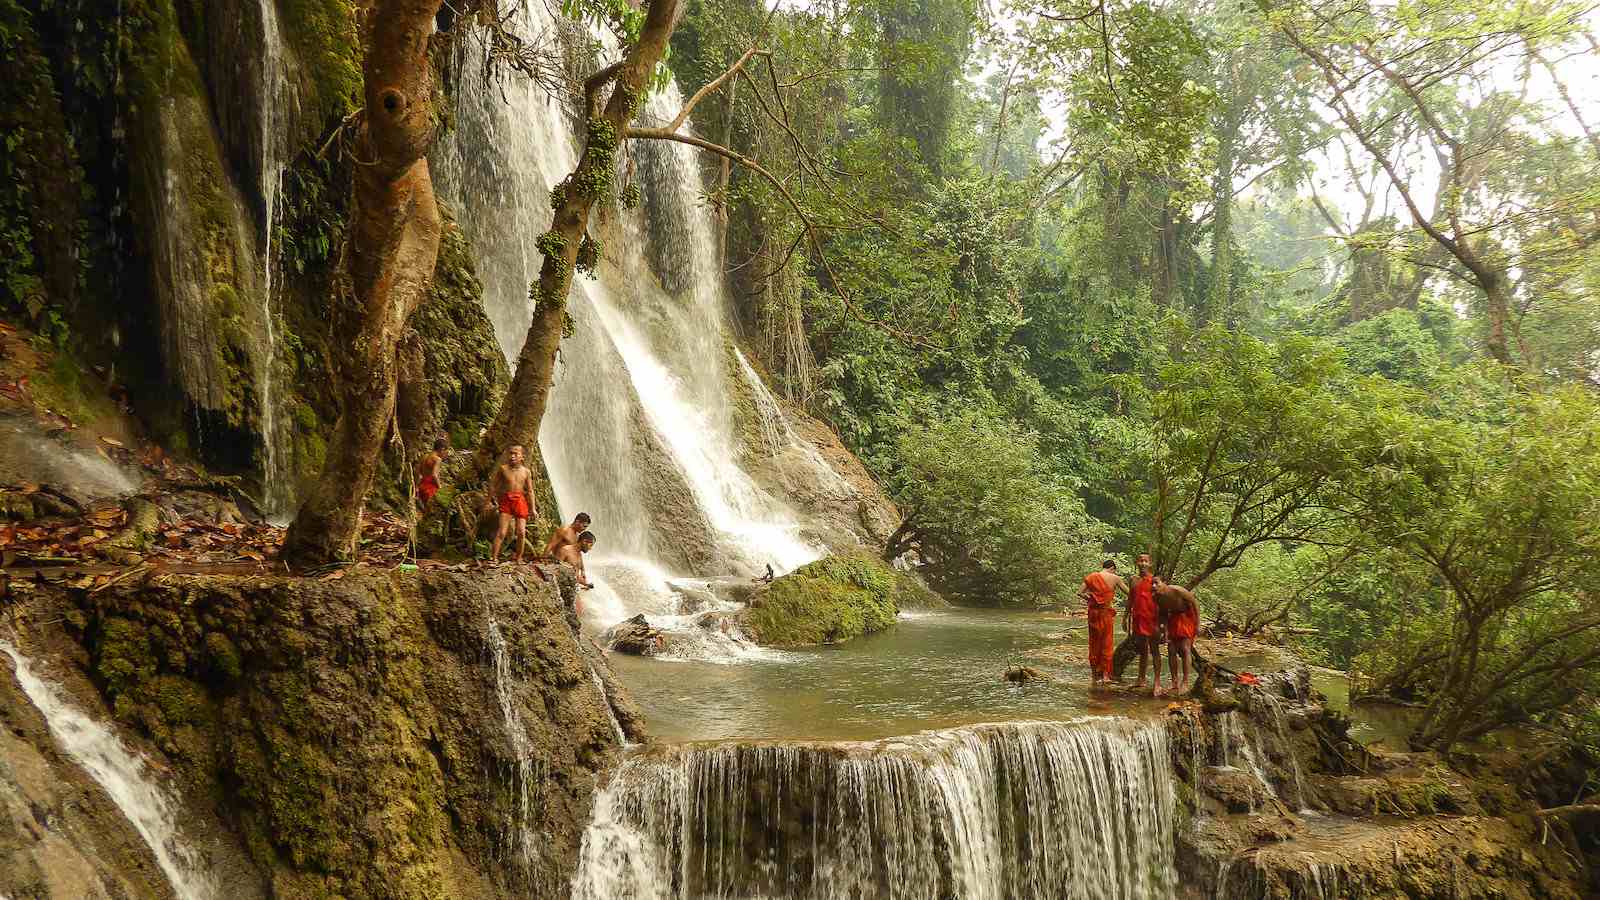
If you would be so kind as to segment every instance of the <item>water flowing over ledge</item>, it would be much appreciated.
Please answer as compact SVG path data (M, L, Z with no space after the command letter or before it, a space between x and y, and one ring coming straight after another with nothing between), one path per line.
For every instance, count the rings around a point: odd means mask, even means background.
M762 897L834 900L873 898L1000 900L1163 897L1173 892L1174 787L1165 729L1158 722L1088 718L1064 723L1025 722L969 727L868 743L684 745L629 758L599 796L583 842L573 893L575 900Z
M199 854L180 834L174 816L174 803L167 793L150 779L148 763L124 746L115 733L74 707L60 689L39 677L32 669L29 661L8 643L0 642L0 653L12 659L18 684L46 721L51 733L61 748L103 788L149 847L179 900L210 900L218 892Z

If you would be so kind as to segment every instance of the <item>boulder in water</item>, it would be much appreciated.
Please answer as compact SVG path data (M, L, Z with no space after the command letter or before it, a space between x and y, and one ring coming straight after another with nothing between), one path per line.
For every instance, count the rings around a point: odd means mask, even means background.
M658 655L666 649L666 637L660 630L650 625L644 614L639 614L614 626L605 633L602 641L613 651L626 654L650 657Z
M751 599L744 623L757 642L769 646L800 646L839 642L886 629L894 624L896 613L894 594L898 574L871 553L860 554L828 557L806 565L774 581Z

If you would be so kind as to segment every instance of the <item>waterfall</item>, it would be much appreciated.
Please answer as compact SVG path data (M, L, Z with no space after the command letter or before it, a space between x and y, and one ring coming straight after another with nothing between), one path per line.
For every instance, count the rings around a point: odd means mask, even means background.
M514 802L513 829L505 838L505 848L524 871L529 870L538 857L538 843L533 824L538 799L535 795L536 786L542 782L545 775L541 761L535 757L527 728L522 718L506 640L498 622L485 606L486 636L494 671L496 698L502 717L502 723L512 750L513 768L509 774L515 793Z
M50 732L62 749L102 787L147 844L179 900L203 900L216 896L216 889L199 853L180 835L175 819L175 802L151 779L146 762L123 745L114 733L74 707L60 688L41 679L32 669L28 660L12 645L0 641L0 651L12 659L18 684L47 721Z
M258 0L263 34L261 67L260 112L261 167L259 188L264 208L260 261L263 333L265 345L258 386L262 449L262 513L277 524L286 525L292 513L294 501L290 463L281 448L283 422L278 421L278 399L274 395L274 380L277 356L274 283L279 253L273 242L292 119L288 105L294 102L291 74L287 66L275 0Z
M785 571L820 555L800 534L796 516L785 502L763 490L739 463L734 413L725 376L724 289L710 217L699 206L703 186L692 148L663 142L632 142L646 204L633 212L596 210L590 233L608 238L598 278L575 277L568 305L575 333L564 341L539 444L563 514L590 512L599 543L588 566L599 586L585 601L586 618L602 628L637 612L675 613L675 596L666 582L675 575L757 574L769 563ZM434 169L443 195L475 248L486 308L508 360L515 362L530 323L529 284L537 279L542 256L533 244L550 225L549 191L574 168L580 150L565 112L537 86L512 75L490 84L481 78L483 48L462 49L453 129L434 153ZM543 2L520 0L520 26L532 45L549 46L558 26ZM653 94L639 118L650 123L672 118L683 99L675 86Z
M983 725L861 744L739 744L679 746L629 757L598 797L572 886L575 900L756 897L837 900L853 898L1000 900L1159 897L1173 894L1174 785L1163 725L1123 719L1084 719L1073 722Z

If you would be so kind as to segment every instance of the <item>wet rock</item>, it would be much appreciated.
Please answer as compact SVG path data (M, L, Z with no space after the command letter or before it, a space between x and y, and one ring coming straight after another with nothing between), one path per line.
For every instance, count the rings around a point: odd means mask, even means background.
M1024 683L1048 678L1045 673L1030 666L1021 665L1008 668L1003 674L1003 680L1014 683Z
M655 656L665 651L667 642L665 634L651 625L642 613L609 628L602 638L602 642L613 651L625 654L650 657Z
M1238 814L1249 813L1265 806L1275 799L1266 786L1252 773L1235 767L1207 766L1202 769L1200 783L1204 793L1215 800L1229 813Z

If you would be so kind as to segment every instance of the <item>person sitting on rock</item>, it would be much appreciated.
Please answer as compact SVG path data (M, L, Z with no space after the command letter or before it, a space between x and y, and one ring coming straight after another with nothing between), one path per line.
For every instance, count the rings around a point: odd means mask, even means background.
M553 559L559 559L559 551L563 546L578 544L580 536L591 524L591 517L585 512L579 512L569 525L556 529L551 536L543 552L542 556Z
M1153 696L1162 695L1162 686L1159 636L1160 620L1153 594L1152 562L1149 554L1140 554L1137 560L1139 576L1131 587L1123 621L1124 631L1131 635L1139 654L1139 676L1135 688L1146 687L1146 667L1153 663L1154 675Z
M1165 628L1169 651L1170 683L1174 693L1182 694L1189 687L1193 642L1198 632L1199 612L1195 595L1186 588L1166 583L1160 576L1153 579L1153 592L1158 608L1165 618ZM1180 679L1180 658L1182 667L1182 675Z
M531 471L524 465L524 448L518 445L510 448L507 455L507 462L498 468L491 479L490 494L497 499L499 512L499 526L491 547L490 564L496 564L503 541L514 532L515 548L514 561L520 563L523 559L526 530L526 521L537 509L531 505L532 491Z
M576 543L563 545L556 552L556 561L573 566L578 586L582 589L593 589L594 585L586 577L583 555L591 550L596 542L596 538L592 532L584 531L579 535Z
M438 472L440 464L448 457L450 450L448 441L442 437L434 441L433 450L424 456L417 466L419 480L417 491L422 510L428 509L439 490Z

